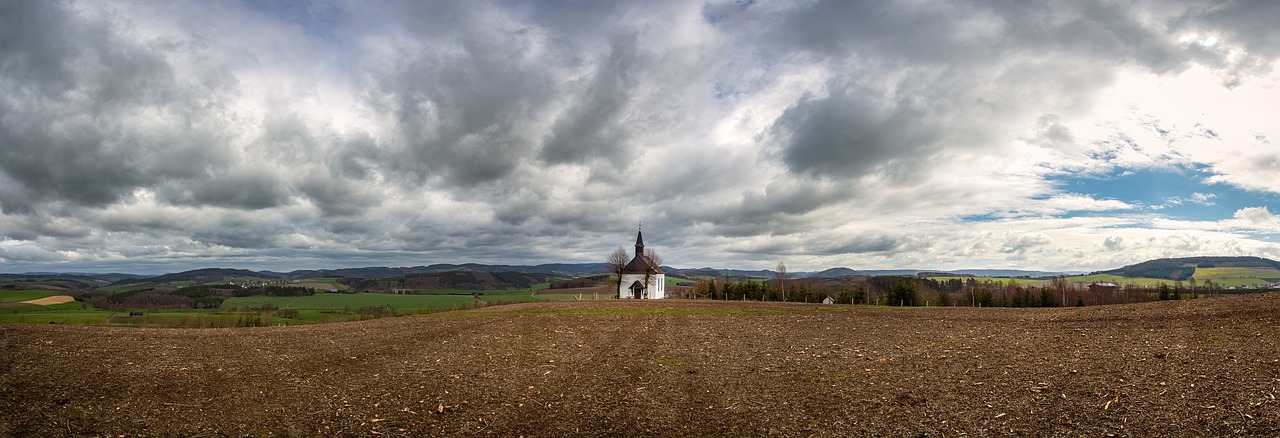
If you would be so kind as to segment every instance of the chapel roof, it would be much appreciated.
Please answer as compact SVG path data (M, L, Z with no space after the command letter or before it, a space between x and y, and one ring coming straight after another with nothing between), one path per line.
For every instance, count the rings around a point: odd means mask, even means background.
M647 271L651 273L663 273L660 267L654 265L648 257L641 254L634 257L623 269L623 274L645 274Z

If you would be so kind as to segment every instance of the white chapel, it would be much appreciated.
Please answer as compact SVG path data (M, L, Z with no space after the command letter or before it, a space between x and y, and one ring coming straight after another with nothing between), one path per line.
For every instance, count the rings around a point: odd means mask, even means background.
M649 257L645 255L642 231L638 231L635 247L635 257L623 268L618 293L619 298L626 299L661 299L666 298L665 289L665 276L660 267L653 262Z

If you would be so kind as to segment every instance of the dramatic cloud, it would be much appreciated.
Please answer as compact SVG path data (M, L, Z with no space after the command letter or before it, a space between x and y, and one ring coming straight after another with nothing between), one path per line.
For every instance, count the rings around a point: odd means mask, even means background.
M1280 7L1259 2L1030 2L664 1L640 2L439 1L179 2L68 0L0 3L0 271L79 270L169 271L206 265L283 269L381 264L598 262L614 248L627 245L637 222L644 221L648 241L671 265L770 268L782 259L795 270L916 267L942 269L991 267L1093 270L1156 257L1207 254L1277 256L1277 147L1280 33L1272 24Z

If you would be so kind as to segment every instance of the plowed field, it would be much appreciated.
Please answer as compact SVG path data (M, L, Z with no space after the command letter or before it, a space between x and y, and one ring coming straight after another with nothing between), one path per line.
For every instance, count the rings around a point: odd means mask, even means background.
M523 304L428 316L321 325L249 329L146 329L45 325L0 325L0 436L140 436L491 435L900 436L1019 435L1042 436L1276 436L1280 428L1280 294L1267 294L1173 302L1058 309L886 308L699 301L594 301Z

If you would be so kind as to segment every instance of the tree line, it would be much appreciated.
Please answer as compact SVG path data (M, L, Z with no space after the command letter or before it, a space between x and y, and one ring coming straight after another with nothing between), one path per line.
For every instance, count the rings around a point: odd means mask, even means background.
M771 280L722 278L698 280L687 294L688 298L723 300L781 301L819 303L829 298L836 303L896 306L1049 307L1085 306L1199 298L1222 293L1222 286L1208 280L1199 283L1192 277L1189 282L1175 281L1172 285L1163 283L1148 287L1135 284L1112 287L1090 287L1069 281L1064 277L1056 277L1041 285L1020 284L1016 281L970 278L931 279L908 276L869 276L853 281L835 282L824 279L791 279L780 276Z

